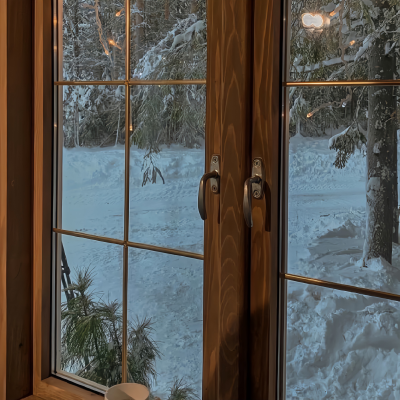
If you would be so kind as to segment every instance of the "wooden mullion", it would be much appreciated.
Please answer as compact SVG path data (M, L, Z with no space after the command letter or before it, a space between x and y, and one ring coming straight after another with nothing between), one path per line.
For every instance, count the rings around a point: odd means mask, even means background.
M236 2L228 0L208 2L208 45L206 151L206 170L208 170L211 156L218 153L221 157L221 195L207 194L207 205L208 217L205 226L204 299L204 329L203 400L247 400L248 340L248 321L249 231L245 225L242 208L243 196L243 184L249 173L249 158L251 123L252 61L252 2Z
M3 56L0 59L0 355L0 400L6 400L6 394L7 334L7 289L6 285L7 247L7 149L7 57L3 57L7 52L7 1L0 1L0 52Z
M253 218L254 224L251 234L251 273L250 296L250 366L251 376L250 380L251 400L276 399L277 391L278 308L279 284L279 174L281 95L281 59L280 55L281 37L281 2L270 0L255 0L254 21L254 81L253 104L252 158L261 157L265 164L267 186L263 200L253 200Z
M204 241L204 277L203 312L203 400L218 400L219 386L219 361L220 323L219 319L220 311L219 303L220 293L220 271L221 255L219 231L220 195L214 195L206 190L206 205L208 217L205 222ZM219 107L222 83L220 59L222 20L222 9L219 1L208 1L207 32L208 42L207 57L207 80L213 84L207 85L206 110L206 138L205 171L208 172L209 164L212 155L221 153L221 112Z
M36 0L34 12L34 144L33 177L34 186L33 195L33 288L33 394L38 396L38 389L42 379L41 375L42 365L42 297L43 289L42 278L43 256L42 248L43 234L43 133L44 129L43 120L43 85L44 81L43 72L43 0Z

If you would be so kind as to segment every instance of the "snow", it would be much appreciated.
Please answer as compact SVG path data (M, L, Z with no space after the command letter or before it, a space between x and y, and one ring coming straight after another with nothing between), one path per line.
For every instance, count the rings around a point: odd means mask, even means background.
M165 399L174 377L185 378L201 395L202 363L202 337L203 261L160 253L135 249L129 249L128 318L131 323L137 318L150 317L153 323L153 335L163 355L156 365L158 378L153 388L153 393ZM179 146L162 149L157 164L165 179L165 186L160 182L142 187L142 173L141 168L145 152L133 146L131 152L130 189L130 240L137 242L201 253L203 252L203 223L197 211L197 195L198 185L204 170L204 147L199 149L189 149ZM63 149L63 228L108 237L123 239L124 160L124 147ZM95 271L94 291L112 300L122 300L122 246L63 236L63 243L68 261L73 273L76 268L90 266Z
M400 308L396 302L298 283L288 283L287 317L287 400L375 399L400 400L400 332L399 328ZM382 259L369 259L364 267L362 259L366 220L366 159L358 150L351 156L345 168L337 170L333 165L336 152L329 149L330 137L303 137L299 134L289 140L288 273L400 294L400 245L393 244L393 261L391 265ZM202 362L202 307L203 273L201 261L143 250L129 249L129 320L144 316L151 317L154 323L154 336L164 356L157 363L158 378L153 391L162 399L167 399L167 390L174 377L187 378L201 396ZM165 179L165 185L160 182L142 187L142 163L144 152L134 147L131 152L130 240L200 252L203 246L203 224L197 212L197 187L205 166L204 149L189 149L179 146L163 147L156 162ZM63 185L63 227L104 236L123 238L123 207L124 149L118 146L104 149L63 149L64 180ZM122 250L119 246L63 236L63 241L69 263L73 270L79 266L92 265L96 272L95 287L112 299L122 299ZM369 187L376 188L377 182L371 181Z
M296 66L297 72L308 72L316 70L322 67L328 66L332 66L334 65L343 63L343 61L341 57L337 57L330 59L321 61L321 62L312 65L300 66ZM355 60L355 56L353 55L346 55L345 54L344 59L346 62L350 62Z
M339 138L340 137L344 135L348 132L349 128L349 127L347 128L341 132L333 136L329 139L328 145L329 149L332 149L336 144L336 142Z
M330 3L325 6L321 7L321 10L326 12L329 13L335 10L337 6L335 3L332 2Z
M288 285L287 316L287 353L286 358L287 400L373 399L400 400L400 358L399 303L290 281ZM334 137L310 138L297 136L289 140L289 198L288 245L288 273L305 276L393 293L400 293L400 245L393 244L393 265L380 258L368 260L364 267L362 259L366 219L365 213L366 193L366 158L357 150L342 170L334 168L335 151L328 149ZM379 183L372 179L368 185L375 190Z
M172 30L166 33L164 38L156 45L148 51L138 63L133 73L133 79L149 79L149 77L158 67L169 53L184 43L189 42L193 37L194 33L198 34L206 28L206 23L202 20L197 21L197 18L195 14L191 14L188 18L178 21L175 25ZM169 46L170 41L173 43ZM177 33L183 31L183 33Z

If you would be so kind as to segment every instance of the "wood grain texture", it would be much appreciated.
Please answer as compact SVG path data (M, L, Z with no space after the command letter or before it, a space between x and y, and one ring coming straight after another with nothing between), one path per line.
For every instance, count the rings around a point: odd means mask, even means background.
M40 382L40 383L37 387L36 396L37 396L45 400L99 400L104 399L104 397L84 389L61 380L53 377L50 377Z
M7 340L7 288L6 284L7 270L7 57L0 57L0 355L0 400L6 400ZM7 1L1 0L0 3L0 54L7 54Z
M7 224L7 378L6 386L7 400L17 400L32 394L32 153L32 130L33 108L32 83L32 31L33 27L32 4L31 0L7 0L7 49L6 56L8 65L7 76L7 220L13 222Z
M53 25L52 10L52 0L43 0L43 140L43 172L42 227L42 335L41 333L42 344L41 379L49 377L51 373L51 281L52 255L52 215L50 211L52 207L53 151L53 83L51 78L52 74L52 57L53 53L52 34Z
M204 240L204 264L203 321L203 400L209 400L218 399L219 385L219 371L220 309L219 305L220 297L220 264L221 258L219 229L220 195L214 195L207 191L206 205L208 217L205 223ZM213 154L221 155L221 119L220 102L222 81L221 76L221 53L222 9L219 2L208 1L208 46L207 79L209 83L207 87L206 152L205 170L208 171L209 161Z
M281 3L273 0L255 0L254 21L254 68L252 158L261 157L264 161L266 172L266 181L268 186L264 200L253 200L253 218L254 224L251 234L251 273L250 296L250 355L251 359L250 398L254 400L276 399L278 328L278 309L279 215L279 189L280 117L281 113L280 104L280 39Z
M24 400L42 400L42 399L36 396L32 395L30 396L29 396L23 399Z
M207 204L209 216L205 226L204 346L203 400L245 400L247 396L247 360L248 268L249 232L245 225L242 208L243 196L243 184L249 173L249 146L251 126L251 99L252 83L251 48L252 3L232 0L208 2L208 48L206 165L213 154L221 154L221 194L217 196L208 194Z
M42 263L43 254L42 251L43 227L43 0L36 0L34 11L34 116L34 142L33 173L34 186L33 193L33 298L33 342L34 346L33 359L33 393L38 396L38 388L41 382L42 354Z

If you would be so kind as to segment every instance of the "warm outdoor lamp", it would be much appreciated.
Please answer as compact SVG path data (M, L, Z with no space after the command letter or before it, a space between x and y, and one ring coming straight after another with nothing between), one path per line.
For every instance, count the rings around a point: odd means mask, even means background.
M312 35L318 35L323 32L322 31L324 26L324 16L318 13L312 14L314 13L304 13L301 18L302 20L302 24L306 32Z
M302 22L304 28L309 29L315 28L313 29L318 29L322 28L324 23L324 19L322 15L320 14L316 14L306 13L302 15Z

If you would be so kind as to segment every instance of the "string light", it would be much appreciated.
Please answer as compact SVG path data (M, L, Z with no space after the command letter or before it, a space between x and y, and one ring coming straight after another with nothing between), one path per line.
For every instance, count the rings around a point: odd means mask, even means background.
M307 114L307 118L308 118L312 117L313 113L311 112Z
M355 40L351 40L353 41L349 41L351 42L348 44L353 45L355 44Z
M121 10L116 13L116 17L119 17L124 10L124 8L121 9Z
M112 39L110 39L108 40L109 44L112 44L110 45L114 46L120 49L121 51L121 47Z

